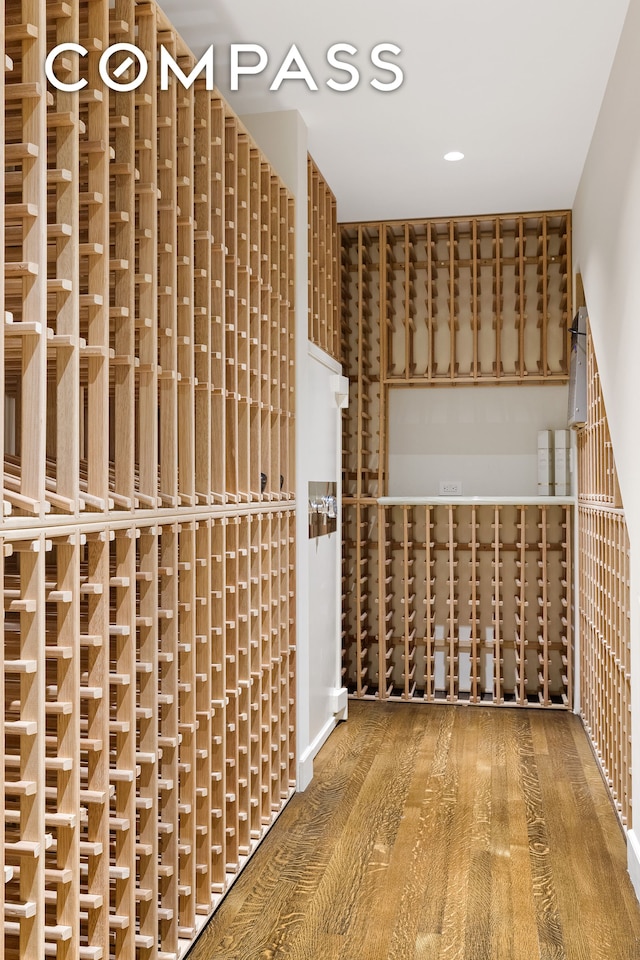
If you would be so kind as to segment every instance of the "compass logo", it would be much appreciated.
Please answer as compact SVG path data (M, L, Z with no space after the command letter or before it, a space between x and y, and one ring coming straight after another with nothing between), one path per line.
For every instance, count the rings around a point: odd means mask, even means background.
M145 54L133 44L122 42L106 47L99 60L99 74L104 84L114 91L127 92L137 88L145 81L149 66ZM185 73L165 47L159 46L160 89L168 90L170 73L183 88L188 89L204 71L206 90L214 90L214 48L211 44L189 74ZM233 92L239 89L240 78L261 75L269 65L269 55L262 45L251 43L231 44L229 51L229 87ZM351 59L359 53L353 44L341 42L331 45L326 53L326 61L331 69L347 75L347 79L336 79L333 75L325 81L327 87L336 92L346 92L357 87L360 81L360 69ZM397 57L402 51L396 44L385 42L374 45L369 54L370 63L379 73L392 75L390 80L374 76L369 82L370 86L379 92L390 92L400 87L404 79L403 71L397 63L382 55ZM292 43L269 86L269 91L276 91L287 81L302 81L310 91L318 91L318 83L296 44ZM85 77L73 82L60 79L55 73L56 63L62 55L71 52L83 58L88 55L88 50L79 43L69 42L57 45L48 54L45 63L45 73L48 81L56 89L67 92L77 91L88 85ZM133 79L124 76L133 68L137 68Z

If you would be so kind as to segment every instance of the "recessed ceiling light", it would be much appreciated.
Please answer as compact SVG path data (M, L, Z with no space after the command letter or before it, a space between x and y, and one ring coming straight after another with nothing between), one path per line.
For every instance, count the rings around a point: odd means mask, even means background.
M450 151L444 155L444 159L451 162L456 162L461 160L464 158L464 154L459 151Z

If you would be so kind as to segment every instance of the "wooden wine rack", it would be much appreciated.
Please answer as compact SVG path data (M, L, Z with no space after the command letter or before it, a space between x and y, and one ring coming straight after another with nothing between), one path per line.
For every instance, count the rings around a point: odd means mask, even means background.
M190 943L291 795L295 782L294 201L227 104L198 78L188 91L173 82L162 92L156 66L159 43L190 73L196 61L153 2L84 0L77 3L7 0L3 3L2 160L4 244L0 283L3 305L0 439L4 455L3 520L0 530L5 644L2 675L5 838L2 848L5 957L70 960L176 960ZM131 42L147 54L149 76L135 92L111 92L98 78L98 58L110 43ZM62 42L82 43L88 57L65 54L56 61L57 76L66 82L89 81L75 94L46 87L43 69L46 53Z
M572 501L553 498L538 502L460 502L445 504L436 500L409 501L383 497L374 504L345 503L345 552L344 661L344 678L349 689L356 697L569 708L572 701L571 544Z
M354 398L343 419L343 665L347 686L355 697L569 707L572 701L571 548L571 501L475 504L388 500L388 391L395 386L437 386L463 384L563 383L568 379L571 254L569 211L538 214L341 225L342 358Z
M570 212L480 218L342 225L343 290L347 287L343 322L352 335L358 333L357 319L368 319L375 335L376 311L379 315L383 381L396 384L445 383L566 381L568 374L570 295L567 279L570 275Z
M609 429L595 353L589 327L587 323L586 351L587 381L587 416L585 424L577 431L579 501L620 508L622 504Z
M312 158L308 155L308 237L309 339L339 362L341 357L339 267L339 250L336 205L336 199Z
M292 373L293 201L227 105L198 80L189 92L172 84L163 92L155 75L156 45L163 44L187 70L193 59L153 5L122 0L108 18L94 2L74 6L74 16L52 4L46 36L24 39L18 30L22 7L7 4L7 52L14 66L6 75L5 280L5 417L7 421L5 513L35 517L103 511L292 499L295 479L291 454L294 389ZM93 77L94 57L115 37L132 42L138 35L150 59L149 77L134 95L87 87L78 94L44 89L39 49L31 65L32 46L45 48L70 36L96 41L86 59L68 58Z
M570 302L570 212L504 217L342 225L342 335L343 361L355 399L344 415L343 490L346 497L378 497L387 493L387 419L388 391L390 387L493 383L561 383L567 381Z
M579 596L581 699L581 713L622 823L631 828L631 689L629 537L621 501L611 441L591 334L587 331L587 423L578 432L578 472Z
M350 381L351 402L343 416L343 497L361 499L374 498L386 494L386 426L384 373L385 365L385 341L381 334L384 323L381 297L382 277L380 257L380 228L357 227L355 241L350 243L351 231L342 232L341 290L343 354L343 368ZM355 264L358 273L352 272Z

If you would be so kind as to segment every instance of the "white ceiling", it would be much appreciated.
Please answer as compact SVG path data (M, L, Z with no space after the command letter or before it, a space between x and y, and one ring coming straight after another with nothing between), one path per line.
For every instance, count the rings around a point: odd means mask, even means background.
M309 129L309 149L337 197L340 221L495 213L571 207L630 0L395 0L327 0L313 5L296 0L161 0L161 5L196 55L214 44L217 85L238 114L297 108ZM266 49L270 60L263 74L241 78L238 93L229 92L228 48L231 43L257 43ZM395 60L404 70L404 82L399 89L384 94L371 88L370 79L391 80L370 64L369 50L382 41L398 44L402 52ZM353 91L338 93L325 86L330 76L343 83L347 76L328 66L325 51L337 42L349 42L359 49L353 61L360 69L360 82ZM319 88L313 93L302 80L285 81L277 94L268 89L292 43L296 43ZM443 161L443 153L454 148L465 152L465 160L454 164Z

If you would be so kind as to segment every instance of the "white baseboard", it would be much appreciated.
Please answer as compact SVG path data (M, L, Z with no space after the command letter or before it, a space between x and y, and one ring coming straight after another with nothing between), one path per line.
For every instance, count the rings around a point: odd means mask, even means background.
M300 792L304 792L311 782L313 778L313 756L307 750L301 759L299 759L297 767L298 771L296 789Z
M640 902L640 839L634 830L627 831L627 861L628 871L637 897Z
M304 751L298 761L297 791L303 792L309 785L313 778L313 760L336 726L338 717L332 716L326 722L318 734L311 743Z
M348 691L345 686L340 688L333 688L330 692L330 702L332 711L337 720L346 720L348 715Z

